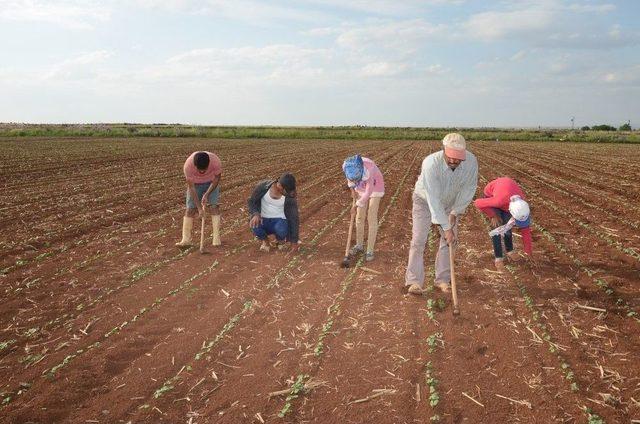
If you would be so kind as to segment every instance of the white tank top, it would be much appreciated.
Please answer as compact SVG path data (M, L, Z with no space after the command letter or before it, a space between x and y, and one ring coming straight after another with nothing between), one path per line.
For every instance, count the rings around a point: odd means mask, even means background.
M261 210L260 215L264 218L279 218L286 219L284 211L285 195L281 196L280 199L273 199L270 195L268 190L261 200Z

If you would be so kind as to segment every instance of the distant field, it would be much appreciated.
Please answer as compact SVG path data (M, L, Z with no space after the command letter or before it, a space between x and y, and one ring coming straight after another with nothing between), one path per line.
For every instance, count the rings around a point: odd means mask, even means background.
M472 205L462 219L456 263L461 315L453 317L449 296L433 290L435 236L426 254L428 292L423 296L400 294L411 237L412 192L424 156L441 148L440 141L328 140L225 140L206 138L4 138L0 142L0 423L265 423L603 423L629 423L640 416L640 299L638 281L640 269L640 150L634 145L474 141L469 145L481 164L477 197L488 180L504 175L514 177L526 191L533 209L535 267L517 258L503 275L495 272L486 219ZM190 152L205 149L218 153L225 169L221 184L222 246L205 255L176 249L185 199L182 166ZM339 268L347 235L350 199L340 167L344 157L356 151L374 159L383 171L387 193L382 201L375 261L365 263L360 257L350 269ZM248 226L246 201L257 179L292 171L298 178L302 247L300 252L260 252Z
M640 131L591 131L548 129L453 128L384 127L352 126L328 127L280 127L200 126L155 124L149 125L133 124L41 125L19 124L0 124L0 137L179 137L241 139L314 139L405 140L433 140L440 139L448 132L457 131L463 133L468 140L552 141L596 142L601 143L640 143Z

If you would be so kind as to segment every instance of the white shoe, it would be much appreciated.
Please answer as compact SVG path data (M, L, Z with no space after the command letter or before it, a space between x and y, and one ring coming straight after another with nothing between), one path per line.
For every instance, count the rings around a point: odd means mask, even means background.
M408 290L408 293L416 295L422 295L424 292L423 288L422 288L417 284L414 283L409 286L407 292Z
M435 287L440 289L442 292L446 292L445 293L450 291L450 283L443 281L437 280L433 283Z

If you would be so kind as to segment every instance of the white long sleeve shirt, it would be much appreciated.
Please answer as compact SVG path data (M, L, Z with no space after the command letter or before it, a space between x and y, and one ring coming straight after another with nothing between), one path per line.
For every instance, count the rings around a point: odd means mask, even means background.
M478 165L476 157L471 152L467 151L465 160L454 170L450 169L445 161L444 152L441 150L426 157L423 161L420 175L415 185L414 192L428 203L431 214L432 223L441 226L444 231L451 228L448 218L449 214L462 215L473 198L476 191L478 178Z

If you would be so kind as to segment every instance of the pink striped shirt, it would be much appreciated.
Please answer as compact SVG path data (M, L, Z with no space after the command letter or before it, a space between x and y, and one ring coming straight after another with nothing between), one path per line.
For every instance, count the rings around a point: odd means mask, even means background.
M185 161L183 169L186 180L196 184L205 183L213 181L216 176L221 175L222 171L221 161L218 156L210 152L206 152L209 156L210 161L207 169L204 173L200 173L194 163L194 158L197 152L193 152Z

